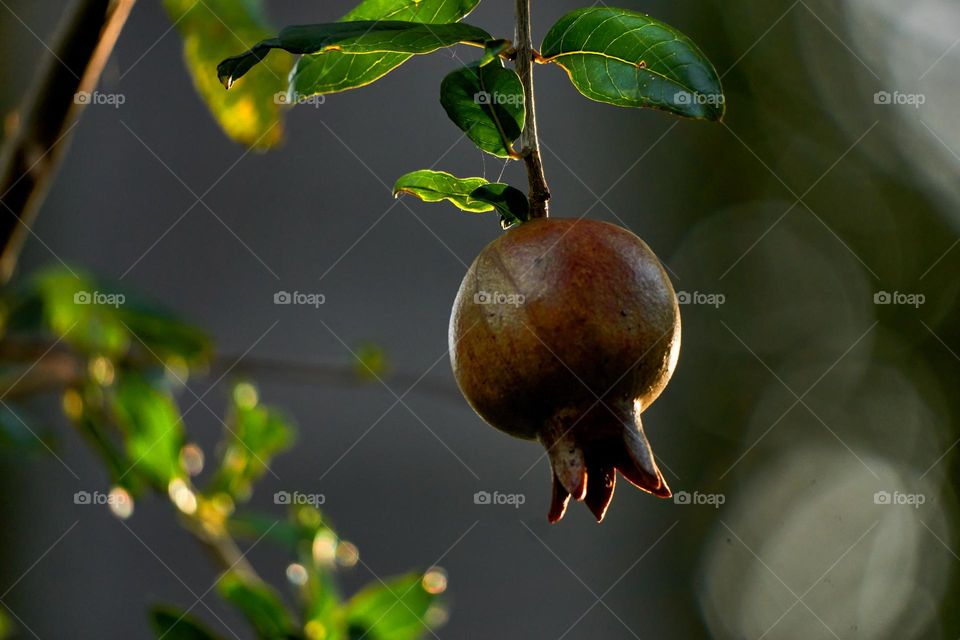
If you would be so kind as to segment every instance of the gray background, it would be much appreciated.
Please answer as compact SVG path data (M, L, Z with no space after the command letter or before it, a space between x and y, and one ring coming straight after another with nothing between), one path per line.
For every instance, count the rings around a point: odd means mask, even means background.
M180 44L158 2L138 2L104 75L101 90L126 95L122 108L90 107L35 230L21 263L21 277L59 258L147 293L211 332L223 354L259 356L299 363L349 363L349 346L372 340L387 349L393 366L441 394L412 390L401 405L380 385L323 386L258 375L263 401L287 408L300 424L299 446L275 462L252 502L270 511L275 490L323 492L327 514L365 562L341 577L348 592L371 579L440 562L450 573L451 617L442 638L852 638L957 637L960 623L945 603L956 599L956 422L957 325L956 177L960 132L956 126L959 9L949 2L915 1L905 16L895 2L622 2L676 25L698 41L724 75L729 114L724 125L696 123L589 102L575 92L560 69L537 68L540 127L554 215L616 221L643 237L670 268L678 291L724 294L723 306L685 305L683 351L674 381L644 420L674 490L724 495L722 509L656 500L621 483L605 523L598 527L579 504L557 526L548 526L549 470L539 448L488 429L457 397L446 357L448 311L467 264L500 230L494 219L409 200L395 205L388 188L401 173L433 165L459 175L499 176L502 165L461 138L438 104L438 81L458 63L446 52L415 59L378 83L289 113L286 146L267 154L249 153L225 139L194 92L181 60ZM106 490L108 477L78 437L61 426L59 453L79 482L53 458L3 455L2 600L41 638L146 638L146 606L157 601L189 606L217 575L159 498L142 501L126 524L102 510L72 504L75 490ZM0 107L15 108L44 49L35 37L49 38L61 8L58 3L6 0L0 11ZM351 3L268 2L275 25L334 19ZM511 34L512 1L486 0L469 19L496 34ZM287 558L263 544L250 554L267 579L282 585ZM320 310L271 304L279 289L323 292L327 302ZM555 20L580 2L533 2L537 41ZM185 421L200 443L211 445L221 426L201 405ZM872 299L878 290L925 294L923 307L877 306ZM924 93L922 108L876 105L875 91ZM474 505L478 490L524 494L521 508ZM921 508L874 504L876 490L924 495ZM248 634L242 622L209 594L205 599L241 638ZM178 221L195 200L181 180L199 195L218 180L203 202ZM226 384L206 396L212 410L221 410ZM523 185L521 167L512 166L503 179ZM194 610L226 636L232 635L199 606ZM194 391L205 392L213 380L194 380Z

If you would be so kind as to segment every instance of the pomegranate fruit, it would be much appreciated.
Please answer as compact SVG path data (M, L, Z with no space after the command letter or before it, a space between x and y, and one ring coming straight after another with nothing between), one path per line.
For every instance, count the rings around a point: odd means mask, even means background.
M616 225L583 219L537 218L517 226L484 247L466 274L455 301L449 331L451 362L459 387L474 410L490 425L511 435L540 442L548 452L553 478L553 496L547 519L554 523L562 518L571 497L586 504L598 521L602 521L613 494L617 471L638 488L664 498L672 495L657 466L639 417L659 395L672 375L680 347L680 315L674 290L657 257L639 237Z

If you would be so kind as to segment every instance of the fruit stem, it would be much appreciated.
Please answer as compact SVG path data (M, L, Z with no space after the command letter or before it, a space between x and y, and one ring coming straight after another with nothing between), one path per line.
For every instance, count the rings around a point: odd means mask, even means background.
M530 0L516 0L516 32L515 39L516 57L515 66L524 88L526 112L525 126L520 139L521 154L524 160L528 174L530 211L530 218L547 217L550 194L546 180L540 152L536 116L533 80L533 68L534 54L530 14Z

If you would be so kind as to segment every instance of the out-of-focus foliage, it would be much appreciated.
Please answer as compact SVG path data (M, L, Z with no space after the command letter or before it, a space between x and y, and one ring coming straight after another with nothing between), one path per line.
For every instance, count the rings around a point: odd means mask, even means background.
M4 640L7 638L12 636L13 630L12 622L5 612L0 611L0 640Z
M114 419L121 431L128 458L132 461L132 471L148 478L153 485L165 487L175 478L183 473L179 460L180 451L184 443L184 433L181 417L170 392L151 386L144 377L136 374L122 375L110 393L110 403Z
M190 615L169 607L155 607L150 611L151 622L157 637L169 638L171 640L220 640L221 637L215 634Z
M229 572L219 581L217 587L223 597L243 613L260 638L269 639L294 637L296 633L295 626L278 594L267 584L260 582L253 582L235 573Z
M276 409L259 405L256 389L248 383L241 383L234 388L227 420L228 431L222 449L221 463L212 485L215 490L223 491L236 500L246 500L251 493L253 483L266 472L273 457L290 446L294 436L289 421Z
M125 359L143 351L153 359L153 365L168 364L171 368L202 367L211 355L211 343L202 331L180 321L161 308L124 289L115 283L97 280L84 274L79 275L62 268L52 268L34 274L25 285L0 294L4 311L4 326L7 332L28 334L48 330L76 350L85 354Z
M283 132L281 113L292 60L279 56L271 57L251 72L242 86L230 92L224 91L213 70L220 61L238 51L250 48L274 32L267 23L260 0L203 0L163 0L166 10L182 36L186 63L196 88L225 132L238 143L262 149L270 148L282 140Z
M420 637L423 631L423 621L427 616L433 597L424 587L424 576L420 574L410 574L380 583L372 584L352 597L346 606L349 635L350 640L369 637L373 640L414 640Z
M261 404L257 388L246 380L231 384L217 467L202 488L193 479L203 472L205 454L190 438L175 396L193 374L201 374L212 358L212 348L204 333L109 283L60 268L39 273L24 285L0 292L3 334L0 343L4 403L0 407L0 443L38 447L37 425L31 426L21 401L48 392L60 393L64 412L100 455L112 478L110 509L119 519L132 517L135 499L150 492L168 497L189 530L209 546L236 548L232 536L257 542L265 538L278 543L295 558L286 572L298 595L298 608L290 609L276 588L260 579L241 557L216 582L218 593L243 614L260 639L346 640L355 629L370 627L368 637L386 640L414 640L428 631L427 611L441 590L429 590L420 583L425 574L412 574L386 590L378 580L350 600L343 601L335 584L335 568L352 566L359 560L355 546L337 537L316 507L318 494L278 492L273 502L289 505L286 518L253 512L236 513L237 505L246 502L274 459L293 445L295 432L292 422L275 408ZM157 637L176 640L215 640L220 637L180 610L160 606L151 611L151 622ZM367 371L383 372L384 354L366 347L357 355ZM0 639L9 621L0 615Z

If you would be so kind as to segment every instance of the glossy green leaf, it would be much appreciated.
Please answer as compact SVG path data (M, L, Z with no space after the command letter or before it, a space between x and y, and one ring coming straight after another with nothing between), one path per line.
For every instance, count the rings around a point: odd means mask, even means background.
M288 638L295 635L295 626L282 601L273 588L265 583L256 583L244 580L236 572L228 572L218 583L217 587L223 598L240 610L256 631L259 638L266 640L275 640Z
M363 637L367 640L415 640L422 637L428 632L429 628L425 620L428 610L436 597L425 590L422 585L422 574L414 573L380 582L372 583L354 596L346 605L346 615L350 639Z
M154 607L150 613L151 625L158 639L169 640L219 640L221 636L216 635L191 616L170 607Z
M120 377L112 397L112 407L115 420L123 432L126 451L133 469L150 478L158 487L166 490L169 481L182 473L179 462L179 455L184 439L182 422L179 411L173 399L169 394L150 385L143 376L135 374L127 374Z
M473 198L470 194L478 188L489 183L483 178L476 177L470 178L458 178L448 173L430 170L418 170L402 176L396 181L393 191L395 198L401 194L411 194L426 202L438 202L446 200L452 203L464 211L479 213L487 212L493 210L493 206L486 202Z
M715 68L693 41L672 27L641 13L602 6L595 6L569 12L548 31L541 48L541 54L546 60L564 67L575 87L585 96L594 100L620 106L660 109L678 115L697 119L720 120L724 113L724 102L721 84Z
M334 51L324 53L305 55L299 58L291 74L290 91L298 97L308 97L312 95L331 93L365 86L377 80L410 59L411 54L346 54ZM398 20L434 24L440 24L457 22L469 14L480 0L364 0L340 21L375 20Z
M452 203L462 210L475 213L483 213L497 210L506 224L525 221L529 216L529 203L524 193L517 189L502 183L491 183L482 177L458 178L448 173L430 170L418 170L400 177L394 185L394 196L406 193L417 197L426 202L438 202L446 200Z
M488 40L485 44L484 54L478 62L479 66L484 66L496 60L499 60L500 56L509 50L512 46L511 41L504 39L497 39L493 40Z
M515 71L506 68L497 60L484 65L473 64L455 71L446 76L441 84L441 104L450 118L480 149L501 158L516 157L512 145L519 137L523 129L525 117L524 91L519 77Z
M279 56L262 65L247 78L243 87L231 92L223 91L212 71L217 62L236 52L252 46L275 32L265 21L261 0L164 0L164 6L183 39L184 56L195 87L222 128L230 138L242 144L262 149L270 148L282 140L281 106L286 102L279 97L285 96L288 76L292 63L291 59Z
M526 195L521 191L511 186L501 183L491 183L480 187L471 193L471 197L482 200L492 205L500 214L505 227L514 224L521 223L529 219L529 202Z
M416 22L384 20L367 20L286 27L277 37L263 40L243 54L226 59L219 64L217 70L220 81L229 89L235 81L268 55L272 49L281 49L294 54L308 54L336 51L346 54L386 54L390 53L423 54L460 43L469 43L481 45L492 37L485 31L477 27L460 23L453 23L429 25Z

